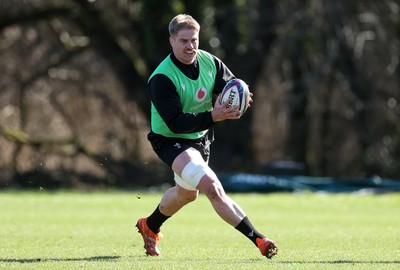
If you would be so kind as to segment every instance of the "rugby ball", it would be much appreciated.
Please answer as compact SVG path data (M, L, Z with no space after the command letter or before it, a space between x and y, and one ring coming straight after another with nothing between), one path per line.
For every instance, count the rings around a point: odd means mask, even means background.
M237 79L233 79L229 81L228 81L221 93L221 104L225 103L227 100L231 98L231 101L228 103L227 108L229 108L235 106L239 106L239 111L240 109L241 116L246 112L247 108L248 99L250 94L248 87L248 86L243 80Z

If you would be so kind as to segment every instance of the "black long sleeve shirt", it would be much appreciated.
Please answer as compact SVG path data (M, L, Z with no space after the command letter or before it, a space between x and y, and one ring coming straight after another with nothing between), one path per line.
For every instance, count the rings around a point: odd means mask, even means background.
M190 133L200 131L211 128L214 124L212 119L211 112L208 111L195 114L183 112L180 98L172 81L166 76L162 74L157 74L148 82L151 100L158 112L171 131L175 133ZM214 56L214 60L217 70L213 92L213 94L217 95L221 93L227 81L235 78L233 74L221 60ZM170 56L173 62L181 72L191 79L196 80L199 75L199 66L197 60L192 64L188 65L181 63L171 52Z

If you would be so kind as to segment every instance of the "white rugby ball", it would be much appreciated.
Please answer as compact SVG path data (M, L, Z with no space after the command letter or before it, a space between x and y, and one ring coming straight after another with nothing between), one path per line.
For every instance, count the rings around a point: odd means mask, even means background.
M240 109L241 116L246 112L247 108L248 100L250 93L248 87L248 86L243 80L239 79L233 79L229 81L228 81L223 90L221 94L221 104L225 103L229 98L233 99L228 103L227 107L229 108L235 106L239 106L239 111Z

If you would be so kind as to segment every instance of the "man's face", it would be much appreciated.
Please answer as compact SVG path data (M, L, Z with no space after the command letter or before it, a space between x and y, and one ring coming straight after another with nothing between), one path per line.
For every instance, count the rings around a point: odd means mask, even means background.
M174 54L179 61L185 64L191 64L195 61L196 57L196 53L198 49L199 35L198 31L191 29L183 29L179 31L175 37L171 37L169 38Z

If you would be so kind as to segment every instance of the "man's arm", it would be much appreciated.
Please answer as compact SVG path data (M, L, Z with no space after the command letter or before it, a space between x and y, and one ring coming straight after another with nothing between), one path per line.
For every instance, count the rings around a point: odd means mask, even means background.
M176 91L175 86L169 78L162 74L157 74L149 81L150 97L152 102L160 115L171 131L178 134L197 132L208 129L213 126L214 123L210 112L203 112L195 114L183 112L182 105L178 94Z
M230 71L228 67L218 58L215 56L213 56L216 67L217 72L216 75L215 83L213 91L213 93L219 95L217 94L221 93L224 87L228 81L235 78L234 74Z

